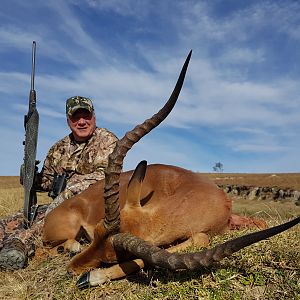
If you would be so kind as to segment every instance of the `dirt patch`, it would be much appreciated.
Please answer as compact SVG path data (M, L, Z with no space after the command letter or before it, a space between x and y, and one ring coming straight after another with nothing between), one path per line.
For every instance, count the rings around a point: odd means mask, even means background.
M206 175L219 185L234 185L247 186L270 187L275 187L287 189L300 190L300 173L275 173L277 174L270 173L258 174L236 173L206 173Z

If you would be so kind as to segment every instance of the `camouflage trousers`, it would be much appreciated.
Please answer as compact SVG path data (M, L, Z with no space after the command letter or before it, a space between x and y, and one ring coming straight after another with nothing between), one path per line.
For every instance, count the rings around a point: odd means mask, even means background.
M65 200L66 200L63 193L54 199L52 203L48 205L41 205L38 207L36 216L31 227L27 229L24 228L24 216L22 212L18 212L14 214L4 218L0 218L0 251L6 243L9 243L12 239L17 239L23 242L26 248L27 255L30 256L34 255L37 237L40 235L44 224L44 220L45 216L57 206Z
M40 234L44 223L44 219L47 208L47 205L42 205L44 206L39 207L34 221L32 225L29 229L24 229L24 216L22 212L18 212L14 214L4 218L0 219L0 249L2 249L5 244L16 238L22 241L26 246L28 256L32 256L34 254L36 241L37 236Z

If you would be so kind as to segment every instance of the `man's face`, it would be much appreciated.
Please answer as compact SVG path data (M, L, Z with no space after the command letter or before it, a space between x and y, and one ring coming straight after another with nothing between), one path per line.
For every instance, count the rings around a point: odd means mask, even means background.
M96 121L95 114L85 109L77 109L72 116L68 116L67 121L70 128L76 141L79 142L83 142L89 139L92 135L96 127Z

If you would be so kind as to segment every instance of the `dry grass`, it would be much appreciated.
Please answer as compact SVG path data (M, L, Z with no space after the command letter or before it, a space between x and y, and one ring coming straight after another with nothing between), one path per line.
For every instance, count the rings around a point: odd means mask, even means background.
M13 272L0 272L1 279L0 290L0 299L127 299L244 299L300 299L300 232L298 226L282 234L244 249L231 257L212 267L197 271L172 272L164 270L150 268L121 280L110 282L98 287L81 291L76 288L76 278L71 278L66 272L65 266L69 260L68 255L58 255L54 257L33 258L26 269ZM258 215L264 217L270 225L278 224L292 217L300 214L300 208L290 203L284 203L261 201L248 201L235 198L233 211L250 215ZM0 176L0 215L4 215L22 207L22 190L15 178L10 178L6 183ZM248 230L232 232L216 237L212 241L212 246L234 237L246 234ZM47 197L43 196L38 201L48 201Z
M23 207L23 188L19 182L19 177L15 176L0 176L0 218L14 212L21 210ZM50 200L46 193L38 193L38 203L40 204L44 203L48 203Z

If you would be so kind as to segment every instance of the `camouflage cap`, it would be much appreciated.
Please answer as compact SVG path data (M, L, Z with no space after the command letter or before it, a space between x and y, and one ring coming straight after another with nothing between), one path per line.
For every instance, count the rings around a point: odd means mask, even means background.
M91 100L89 98L78 96L73 96L75 97L68 98L66 102L66 113L67 115L72 116L76 110L80 109L85 109L91 112L95 111L94 110L93 104Z

